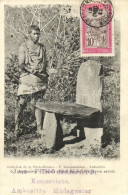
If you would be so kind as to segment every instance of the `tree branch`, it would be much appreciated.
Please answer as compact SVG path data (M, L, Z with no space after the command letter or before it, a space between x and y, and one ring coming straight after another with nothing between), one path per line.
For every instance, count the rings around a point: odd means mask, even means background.
M53 18L49 20L47 24L45 24L41 30L41 31L46 28L49 24L49 23L53 21L55 17L58 17L56 16L60 13L58 12Z
M28 26L25 20L23 9L22 9L21 13L23 21L24 21L24 23L28 29Z
M16 40L20 43L21 43L21 42L14 33L10 32L9 31L8 29L6 32L11 35L13 35L13 38L14 36ZM11 36L11 38L12 38L12 37Z
M12 26L5 22L6 23L4 24L13 30L17 33L18 33L20 32L16 31L16 29Z
M10 38L18 45L16 46L20 46L21 41L17 39L17 38L14 34L13 37ZM7 31L8 34L12 35L13 34ZM16 39L16 40L15 41L15 39ZM19 42L19 43L18 44L18 42Z
M60 24L61 18L61 12L60 10L60 15L58 24L56 36L53 50L55 50L55 46L56 48L55 44L57 40L59 31ZM50 66L52 69L53 57L52 55Z
M26 11L34 16L36 21L38 22L38 17L31 11L26 7L26 9L25 7Z
M46 38L50 45L50 42L48 38L47 39L47 35ZM44 34L46 34L44 30L43 29Z
M66 17L65 15L63 20L64 24L64 41L65 39L65 27L66 21Z
M32 18L30 25L32 25L34 18L35 15L37 11L37 6L36 9L35 13Z

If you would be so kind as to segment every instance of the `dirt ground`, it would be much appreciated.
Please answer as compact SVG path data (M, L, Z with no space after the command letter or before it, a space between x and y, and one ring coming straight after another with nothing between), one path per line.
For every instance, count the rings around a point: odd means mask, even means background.
M27 132L23 133L23 132L17 137L19 138L14 138L14 137L13 133L8 134L10 133L5 134L5 140L6 138L5 147L5 157L26 157L24 156L31 157L37 157L44 158L48 157L57 158L78 158L80 157L85 158L92 157L99 158L103 159L104 158L112 159L119 158L120 148L120 147L119 143L112 142L111 145L107 145L105 148L101 147L99 150L99 147L90 145L88 148L86 144L86 139L81 139L77 137L76 132L71 131L76 127L76 123L68 125L70 124L66 123L63 123L63 146L58 150L53 149L55 148L48 149L45 144L45 136L41 136L36 133L35 127Z

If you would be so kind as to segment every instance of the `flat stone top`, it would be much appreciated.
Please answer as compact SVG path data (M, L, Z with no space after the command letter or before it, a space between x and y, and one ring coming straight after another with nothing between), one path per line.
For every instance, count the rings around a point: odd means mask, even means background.
M88 117L95 113L99 113L100 111L96 108L89 107L82 105L74 103L68 103L64 102L66 103L52 102L37 102L35 106L40 109L45 111L55 113L69 116L73 116L77 118L86 117Z

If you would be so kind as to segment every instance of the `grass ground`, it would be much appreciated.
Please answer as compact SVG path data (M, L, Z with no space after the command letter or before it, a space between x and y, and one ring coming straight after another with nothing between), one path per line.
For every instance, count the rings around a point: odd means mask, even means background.
M5 134L5 140L6 138L5 145L5 157L13 156L16 157L26 157L24 156L31 157L39 157L43 158L48 157L57 158L55 157L62 158L79 158L79 157L83 158L92 157L104 159L104 158L109 159L118 159L120 155L120 146L119 142L115 144L114 140L104 148L102 146L100 149L97 147L90 146L89 149L85 144L87 139L83 140L82 140L75 135L71 133L71 131L76 125L75 123L71 124L69 124L65 122L63 122L63 139L64 145L61 149L57 151L58 150L47 149L45 145L44 138L36 134L36 127L29 127L29 131L27 131L21 132L21 135L16 139L15 140L12 132Z

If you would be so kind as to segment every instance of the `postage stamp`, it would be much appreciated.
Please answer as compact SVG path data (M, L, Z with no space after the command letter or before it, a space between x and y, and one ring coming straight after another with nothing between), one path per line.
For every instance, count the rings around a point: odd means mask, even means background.
M91 0L93 1L84 0L81 5L80 9L81 21L81 56L114 56L114 27L113 29L114 22L113 18L114 12L112 3L108 0L103 0L102 2L96 1Z

